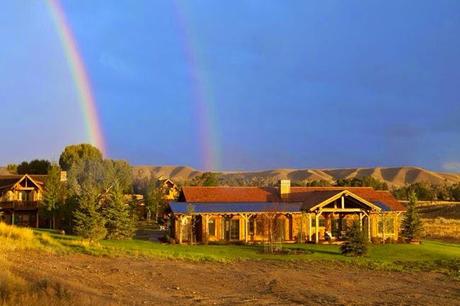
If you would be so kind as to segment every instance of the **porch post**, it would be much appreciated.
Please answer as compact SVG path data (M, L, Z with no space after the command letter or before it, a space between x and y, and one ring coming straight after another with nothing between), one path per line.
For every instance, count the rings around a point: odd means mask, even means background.
M304 229L305 214L303 210L301 213L300 220L300 240L299 238L300 243L302 243L306 240L303 239ZM293 224L294 224L294 216L292 220Z
M368 222L368 238L370 242L371 240L371 217L370 212L367 217L368 221L367 224Z
M360 229L362 232L363 219L363 215L360 211L359 215L360 223Z
M179 224L178 223L179 227L179 244L182 244L182 235L183 237L182 232L182 216L179 216L178 220Z
M385 230L386 232L385 223L385 217L383 213L382 214L381 218L382 222L382 242L385 243Z
M243 216L245 217L243 217L245 221L245 241L247 244L248 240L248 236L249 230L248 232L249 222L249 218L247 214L245 215Z
M309 213L308 216L308 222L309 220L308 227L308 241L311 242L312 240L312 222L311 213Z
M204 233L202 233L202 242L203 242L207 243L209 239L209 215L206 214L205 216L205 220Z
M315 243L319 243L319 214L317 213L315 213Z
M13 226L15 223L15 219L14 221L15 217L15 213L13 208L12 212L12 216L11 223Z

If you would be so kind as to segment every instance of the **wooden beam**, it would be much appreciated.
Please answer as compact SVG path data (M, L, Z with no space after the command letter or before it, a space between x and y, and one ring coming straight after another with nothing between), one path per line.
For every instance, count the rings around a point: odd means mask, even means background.
M312 240L312 221L311 214L308 214L308 219L309 223L308 227L309 225L308 232L308 241L311 242Z
M342 195L341 200L341 208L344 209L345 209L345 199L344 195Z
M337 213L344 212L342 213L350 212L359 213L363 212L363 210L359 208L336 208L338 209L332 208L324 208L320 211L325 212Z

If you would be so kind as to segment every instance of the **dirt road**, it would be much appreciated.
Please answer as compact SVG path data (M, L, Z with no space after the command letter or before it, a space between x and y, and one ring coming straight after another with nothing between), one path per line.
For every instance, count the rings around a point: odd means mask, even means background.
M83 255L44 255L40 253L26 253L9 257L14 264L13 271L25 278L32 279L44 278L58 282L66 288L83 304L106 305L138 305L239 304L258 305L271 304L344 305L355 304L366 305L370 304L401 305L460 305L460 283L439 274L423 272L411 273L373 271L347 266L336 265L331 263L283 262L250 261L227 264L206 262L202 263L182 261L138 258L108 258Z

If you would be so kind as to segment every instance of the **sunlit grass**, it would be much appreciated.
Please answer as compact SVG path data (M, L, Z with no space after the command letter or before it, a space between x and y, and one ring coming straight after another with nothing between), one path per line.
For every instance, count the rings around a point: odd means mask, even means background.
M229 262L242 260L313 261L321 261L349 263L356 265L394 270L419 269L432 270L460 270L460 244L432 241L424 241L421 245L399 244L370 245L368 255L360 258L352 258L341 255L337 245L293 244L284 244L283 249L297 249L305 251L295 255L289 253L282 255L268 254L263 252L263 246L257 245L175 245L151 242L142 240L129 240L123 241L105 240L98 243L91 243L76 236L63 235L46 230L33 230L9 226L0 224L0 244L3 250L32 249L41 251L61 253L61 254L80 253L96 256L126 256L203 261Z

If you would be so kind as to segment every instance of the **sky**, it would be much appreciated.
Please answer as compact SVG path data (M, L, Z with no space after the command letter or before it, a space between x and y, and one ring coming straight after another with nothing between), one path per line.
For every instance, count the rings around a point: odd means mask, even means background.
M239 0L141 0L137 1L61 0L61 4L76 40L90 79L109 158L129 160L133 165L185 165L204 170L252 170L278 168L308 168L418 166L440 171L460 171L460 0L373 1ZM46 1L5 0L0 3L0 129L2 136L0 147L0 165L38 158L56 160L66 145L88 141L85 131L85 120L65 53Z

